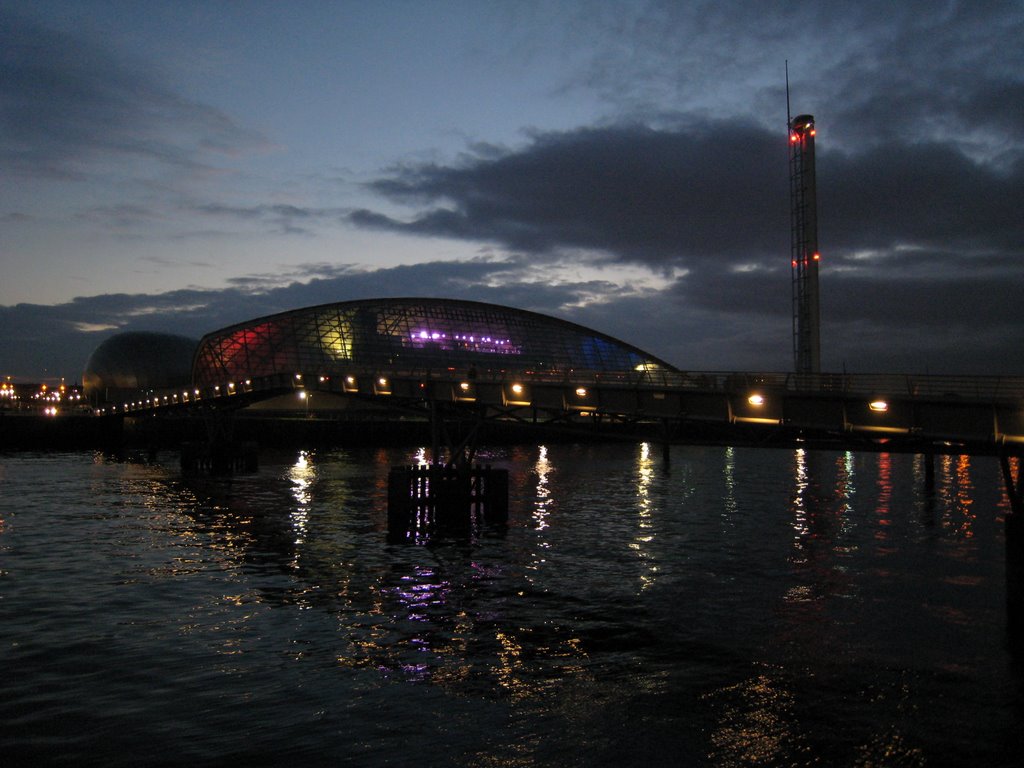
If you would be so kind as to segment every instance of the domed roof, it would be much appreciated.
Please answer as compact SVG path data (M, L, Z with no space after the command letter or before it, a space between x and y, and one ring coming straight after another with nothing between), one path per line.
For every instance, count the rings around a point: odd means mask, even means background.
M193 339L178 335L152 332L125 332L111 337L102 342L91 355L83 373L83 386L87 397L94 402L116 400L123 393L186 387L190 385L192 361L198 342Z
M195 354L194 386L211 386L241 379L316 372L327 375L345 374L352 366L413 370L497 369L550 374L587 371L594 372L673 371L673 366L629 344L571 322L515 308L464 300L420 298L380 298L348 301L303 308L252 320L204 335Z

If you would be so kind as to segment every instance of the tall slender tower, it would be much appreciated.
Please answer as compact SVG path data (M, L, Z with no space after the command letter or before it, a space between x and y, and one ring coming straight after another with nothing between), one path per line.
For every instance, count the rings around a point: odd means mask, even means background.
M820 256L818 246L814 142L815 128L813 116L804 114L791 119L788 114L788 89L787 85L787 114L790 149L791 239L793 326L793 344L796 373L820 373L820 318L818 273Z

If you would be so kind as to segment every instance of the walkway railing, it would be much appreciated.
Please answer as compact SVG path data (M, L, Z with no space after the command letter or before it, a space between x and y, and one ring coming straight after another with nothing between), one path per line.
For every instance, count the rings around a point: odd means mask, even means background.
M348 394L390 394L392 384L416 382L427 384L467 382L501 384L516 382L571 387L583 386L614 390L653 390L736 394L758 390L768 393L798 393L802 395L885 397L928 400L960 400L998 404L1024 405L1024 376L968 376L913 374L862 374L840 373L803 374L770 372L669 371L660 369L633 371L474 370L464 371L393 367L386 370L353 367L344 373L281 373L253 379L246 379L197 388L140 392L104 407L104 413L129 412L214 401L222 403L238 395L292 389L325 390Z

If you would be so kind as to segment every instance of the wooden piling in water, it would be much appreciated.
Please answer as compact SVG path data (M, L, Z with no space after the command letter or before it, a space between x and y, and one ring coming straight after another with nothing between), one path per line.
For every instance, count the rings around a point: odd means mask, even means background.
M468 536L478 524L504 525L508 519L508 471L487 466L462 467L431 465L408 465L390 469L388 481L388 516L389 538L401 540L414 533Z
M181 445L180 464L182 473L186 475L198 475L225 476L242 473L250 473L258 471L258 451L256 443L247 441L231 441L227 442L186 442Z

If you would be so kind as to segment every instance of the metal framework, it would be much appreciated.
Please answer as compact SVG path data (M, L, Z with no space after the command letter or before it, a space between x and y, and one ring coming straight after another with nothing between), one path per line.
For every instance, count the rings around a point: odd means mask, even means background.
M208 334L200 341L193 363L193 385L200 388L220 383L298 372L341 377L355 368L387 370L393 376L455 371L494 378L498 372L528 373L537 378L571 378L585 372L612 373L637 381L677 369L637 348L596 331L566 321L518 309L471 301L419 298L385 298L327 304L264 317Z
M803 374L819 373L821 369L820 354L820 314L818 276L820 255L818 245L814 142L815 128L813 115L800 115L789 121L791 216L791 246L794 362L796 372Z

